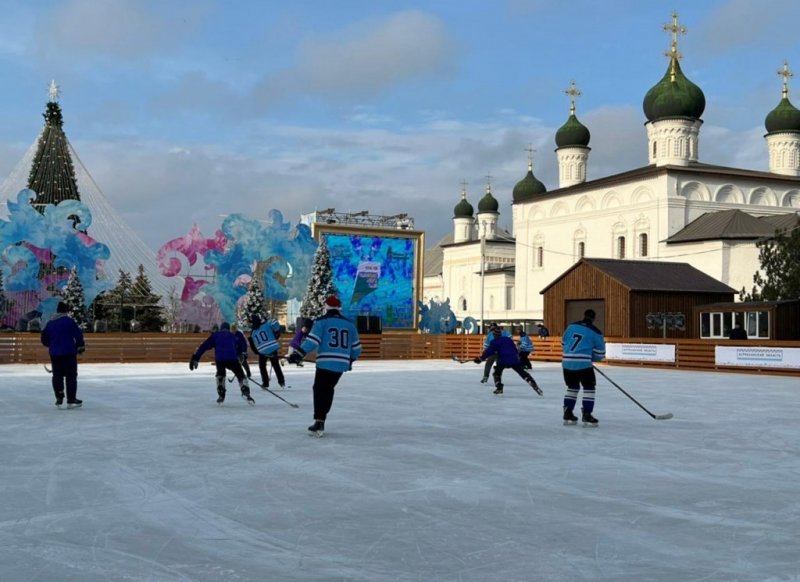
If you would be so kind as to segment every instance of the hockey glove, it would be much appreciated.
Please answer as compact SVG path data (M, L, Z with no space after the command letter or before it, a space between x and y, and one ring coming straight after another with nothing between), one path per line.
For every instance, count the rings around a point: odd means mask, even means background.
M197 369L199 364L199 360L196 357L192 356L192 357L189 364L190 371L193 370Z
M247 354L245 353L241 353L238 358L240 363L241 364L245 364L247 361Z
M477 357L473 359L473 362L477 364L480 364L482 361L480 357Z
M305 354L299 350L295 350L292 354L290 354L288 358L288 362L292 364L297 364L301 363Z
M85 346L78 346L76 350L78 355L83 354L85 351Z

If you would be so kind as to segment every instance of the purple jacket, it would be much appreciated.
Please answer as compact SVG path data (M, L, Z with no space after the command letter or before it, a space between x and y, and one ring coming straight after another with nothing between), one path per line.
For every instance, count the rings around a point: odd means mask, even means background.
M84 345L84 338L81 330L74 320L65 313L57 314L57 315L48 322L41 334L41 343L49 348L49 356L55 356L72 355L77 354L77 348Z
M308 334L308 332L303 332L302 328L298 328L295 333L289 345L296 350L300 348L305 338Z
M247 353L247 344L243 335L234 334L229 330L220 330L211 334L197 349L194 355L194 359L199 360L205 352L211 349L215 350L215 362L233 361L237 361L240 353Z
M492 340L481 356L482 361L488 359L492 354L498 354L497 362L503 366L510 367L514 365L518 365L520 361L518 350L513 338L501 335Z

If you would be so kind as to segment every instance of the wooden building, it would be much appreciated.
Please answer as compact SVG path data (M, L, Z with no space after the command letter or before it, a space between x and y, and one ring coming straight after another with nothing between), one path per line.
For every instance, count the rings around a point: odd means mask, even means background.
M699 322L692 315L695 307L711 303L732 302L737 291L685 263L628 260L583 258L541 291L544 296L544 318L553 334L562 334L567 324L581 319L584 311L591 307L597 314L596 324L607 337L631 338L662 337L699 338Z
M749 339L768 340L800 340L800 300L784 300L780 301L766 301L717 303L695 307L693 319L699 323L699 339L726 339L734 325L739 324L747 333Z

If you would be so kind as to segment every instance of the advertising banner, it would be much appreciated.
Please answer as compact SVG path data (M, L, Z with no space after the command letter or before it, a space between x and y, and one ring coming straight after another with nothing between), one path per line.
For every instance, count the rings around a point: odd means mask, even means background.
M675 362L675 345L665 344L606 343L606 358L610 360L646 361L655 362Z
M800 348L789 348L754 346L715 346L715 364L719 366L737 366L766 368L764 367L787 368L800 368Z

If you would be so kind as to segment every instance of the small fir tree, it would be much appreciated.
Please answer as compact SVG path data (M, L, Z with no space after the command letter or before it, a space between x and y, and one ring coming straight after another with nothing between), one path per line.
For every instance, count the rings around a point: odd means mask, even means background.
M304 297L300 311L301 317L315 319L325 314L325 300L329 295L337 293L333 282L332 269L330 261L330 255L325 237L321 235L319 245L315 253L313 266L306 293Z
M240 327L249 327L252 315L257 314L260 318L265 319L268 313L266 302L261 285L257 277L254 276L250 283L244 302L238 310L237 318Z
M85 298L84 289L77 272L74 267L70 272L67 283L62 292L63 301L68 305L68 315L73 318L80 328L85 330L89 324L85 302Z
M102 309L103 316L107 319L109 331L122 331L127 328L128 322L133 318L133 309L132 292L133 282L129 273L120 268L118 281L116 286L98 297L97 303Z
M9 310L11 306L11 302L5 293L3 275L0 269L0 317L3 317Z
M136 278L133 280L131 288L131 297L132 303L135 308L133 311L140 330L152 332L161 331L166 322L161 304L161 297L153 293L151 284L145 272L143 265L139 264L138 270Z

